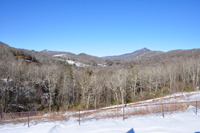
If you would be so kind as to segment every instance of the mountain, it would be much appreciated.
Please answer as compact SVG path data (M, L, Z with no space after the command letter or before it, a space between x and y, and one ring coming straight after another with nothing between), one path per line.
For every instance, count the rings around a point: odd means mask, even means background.
M43 53L50 55L55 58L67 60L78 62L83 63L87 65L97 66L101 64L101 65L105 65L105 59L90 55L83 53L77 54L79 55L72 53L68 52L52 51L44 50L40 52Z
M191 49L187 50L174 50L166 52L161 52L157 54L156 54L153 56L144 56L144 57L137 60L132 61L137 64L143 65L147 65L148 64L153 65L157 64L157 65L165 63L177 63L179 61L183 61L188 59L190 60L195 59L199 59L200 57L200 49Z
M61 59L68 60L71 62L77 62L82 63L86 65L98 66L98 65L102 66L113 64L111 65L117 64L121 64L127 62L131 62L137 60L144 59L142 58L150 57L164 53L160 51L152 51L146 48L144 48L135 51L131 53L124 54L115 56L108 56L100 58L95 56L90 55L83 53L78 54L78 55L73 53L67 52L58 51L54 51L44 50L40 52L43 53L50 55L55 58Z
M11 47L8 45L2 42L0 42L0 59L4 65L9 62L9 63L13 64L11 63L16 63L16 60L21 60L23 62L37 64L42 64L40 63L47 65L48 63L48 65L55 61L58 62L49 55L41 52L40 52L32 50L21 49L17 48ZM7 65L9 65L8 63Z
M178 50L174 50L167 52L157 51L153 51L149 49L145 48L140 49L133 52L120 55L112 56L98 57L90 55L84 53L76 54L68 52L58 51L54 51L44 50L39 52L30 50L13 48L6 44L2 42L0 42L0 59L3 60L11 60L15 58L22 58L27 61L38 62L50 64L51 61L54 61L51 59L60 59L65 61L72 62L80 64L84 64L84 66L107 66L118 65L126 63L133 63L141 65L154 64L161 64L167 62L169 63L176 62L179 60L189 59L189 58L193 59L197 59L200 58L200 49Z
M50 55L54 57L62 57L71 58L75 58L76 56L77 55L69 52L55 51L44 50L40 52L43 53Z
M146 48L142 48L144 49L140 49L135 51L131 53L124 54L115 56L110 56L102 57L105 59L115 61L115 60L129 62L129 61L133 61L140 58L140 59L142 58L149 57L161 54L162 53L164 52L158 51L152 51Z

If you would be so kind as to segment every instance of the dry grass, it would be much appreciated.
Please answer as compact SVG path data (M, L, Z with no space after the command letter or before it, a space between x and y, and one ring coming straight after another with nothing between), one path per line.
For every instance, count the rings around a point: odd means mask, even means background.
M113 118L118 117L124 116L127 117L135 115L155 114L158 113L162 115L163 113L170 112L185 110L191 105L195 107L200 107L200 102L180 102L166 103L162 103L162 100L166 100L175 99L182 97L183 96L175 96L171 97L168 97L160 99L157 99L150 101L139 102L135 103L129 104L125 107L121 105L93 110L84 110L78 111L80 110L74 110L62 112L29 112L30 117L29 118L30 121L39 121L37 122L46 121L59 121L68 120L68 118L73 117L78 118L80 117L82 122L83 121L93 119ZM5 115L4 115L3 119L0 119L0 124L3 123L26 123L28 120L28 113L26 112L23 112L19 113L9 113ZM193 94L189 94L186 96L190 96ZM124 110L124 115L123 113Z
M196 102L176 102L174 103L168 103L158 104L140 105L130 105L124 108L124 114L126 117L134 115L138 115L153 114L160 113L162 116L163 114L164 113L177 111L186 110L190 105L195 106L196 106ZM113 107L115 108L110 108L104 109L82 114L81 115L82 119L84 117L91 117L96 119L101 118L110 118L119 117L123 116L123 107ZM198 108L200 104L198 102Z
M44 115L40 115L43 113L39 113L34 116L29 116L29 118L28 117L28 113L23 112L23 114L19 116L19 115L15 113L11 113L7 114L5 118L4 119L0 119L0 123L20 123L27 122L28 120L29 119L29 121L58 121L67 120L66 118L67 117L63 115L64 113L65 112L60 112L48 113Z

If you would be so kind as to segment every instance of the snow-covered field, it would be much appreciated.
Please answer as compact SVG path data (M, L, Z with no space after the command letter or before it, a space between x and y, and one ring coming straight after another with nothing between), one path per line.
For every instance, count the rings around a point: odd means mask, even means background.
M165 112L165 118L163 118L161 113L150 114L129 116L123 122L122 116L110 118L102 118L97 120L91 119L93 114L95 110L89 111L82 111L82 113L87 112L91 113L89 114L86 119L81 119L81 125L79 125L78 118L74 117L68 117L71 116L70 112L63 114L67 119L63 121L47 122L40 122L36 123L36 121L30 121L30 127L27 126L27 123L9 124L0 124L0 133L125 133L132 128L134 129L135 133L191 133L200 132L200 108L197 109L198 113L196 116L196 107L189 105L185 110L172 112ZM145 105L149 104L151 106L152 102L154 104L156 103L177 102L200 101L200 92L181 93L172 95L161 98L154 99L141 102L126 105L131 108L136 104L137 105L140 103L141 105ZM105 108L102 108L102 113L100 110L99 114L107 114L111 113L114 108L122 106L121 104L117 106L113 106Z
M193 111L193 107L189 107L186 111L167 115L163 119L161 116L157 115L153 115L135 116L129 118L124 121L123 122L121 117L117 118L113 119L113 118L109 119L93 120L84 122L79 125L76 118L71 118L70 120L66 121L49 122L34 124L35 123L30 123L30 127L28 128L26 124L22 123L23 124L10 124L0 125L0 133L125 133L132 128L134 129L135 133L194 133L199 131L200 133L200 115L195 115Z

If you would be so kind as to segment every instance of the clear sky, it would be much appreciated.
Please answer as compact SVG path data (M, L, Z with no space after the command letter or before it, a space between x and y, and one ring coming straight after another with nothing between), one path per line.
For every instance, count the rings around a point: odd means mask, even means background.
M185 49L200 48L200 0L0 0L0 41L4 42L13 47L39 51L45 49L51 50L66 51L78 54L79 53L85 53L97 56L116 55L132 52L138 49L146 47L152 50L156 50L167 51L175 49Z

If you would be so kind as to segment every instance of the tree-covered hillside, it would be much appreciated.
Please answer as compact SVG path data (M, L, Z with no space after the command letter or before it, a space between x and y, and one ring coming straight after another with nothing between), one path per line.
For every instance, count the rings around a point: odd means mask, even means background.
M0 108L1 112L36 110L65 110L75 108L95 108L122 103L126 103L158 97L177 92L187 91L191 91L199 89L200 83L200 59L195 57L200 55L199 50L190 50L181 52L179 51L165 53L161 55L156 55L148 58L140 59L139 61L104 67L97 67L93 66L83 67L77 67L73 65L69 65L65 60L60 60L42 52L32 51L13 48L1 42L0 45Z

